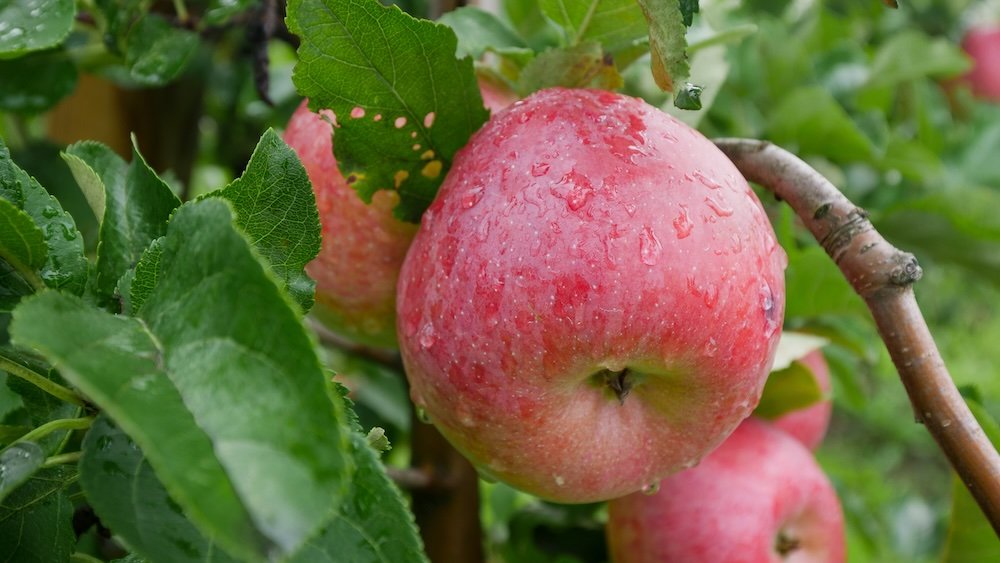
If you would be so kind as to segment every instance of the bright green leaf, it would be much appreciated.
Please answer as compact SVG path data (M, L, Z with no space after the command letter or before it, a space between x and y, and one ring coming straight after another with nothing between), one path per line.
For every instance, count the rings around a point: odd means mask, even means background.
M854 315L868 318L869 313L865 304L848 283L839 268L820 246L810 246L800 251L789 254L789 263L786 273L786 317L815 317L828 314L837 315Z
M957 44L944 38L932 38L918 31L908 30L893 35L879 48L872 63L869 84L873 86L893 86L902 82L933 77L955 76L969 70L969 62Z
M335 152L341 171L366 202L379 190L397 190L401 200L394 213L401 218L415 223L434 197L456 153L487 119L470 58L456 59L456 35L446 26L412 18L395 7L385 7L373 0L361 2L346 0L291 0L288 6L287 26L302 39L293 78L298 91L309 98L311 109L330 108L337 116Z
M4 77L0 84L0 109L16 113L33 114L49 109L75 89L77 81L77 72L75 64L61 51L50 51L42 53L33 53L26 56L9 60L0 60L0 76Z
M65 376L103 409L143 448L159 478L193 521L235 556L259 558L270 552L289 554L332 516L351 468L338 401L332 403L310 340L296 312L268 268L261 264L245 235L234 228L228 204L215 198L181 206L171 221L155 271L142 275L153 288L138 312L140 319L117 317L52 291L29 300L17 310L11 331L18 342L39 349L58 362Z
M624 81L612 62L605 58L600 45L595 42L587 42L572 47L551 49L537 56L526 66L521 74L518 89L523 96L541 89L558 86L570 88L595 88L609 90L620 88Z
M258 5L258 0L208 0L206 9L201 24L203 26L218 26L227 22L234 16L240 13L245 12L250 8Z
M633 58L645 50L644 46L649 33L643 11L635 0L540 0L539 5L545 15L562 27L567 37L568 47L591 41L599 43L602 49L614 56L626 50L631 51L638 45L644 45L640 52L631 54ZM624 61L619 64L619 68L623 68L628 61Z
M794 150L801 155L818 155L842 162L870 160L874 153L874 147L870 139L866 137L843 108L826 90L818 86L800 88L787 95L770 110L770 139L777 143Z
M182 509L169 495L138 446L105 416L100 415L87 434L83 446L84 455L79 465L80 480L89 501L103 523L126 541L130 548L154 560L161 561L180 561L224 563L233 561L212 542L205 539L194 525L185 516Z
M38 275L46 286L76 294L82 293L87 279L89 265L83 253L83 241L72 217L65 212L57 200L46 192L37 181L12 162L7 148L0 139L0 197L27 213L42 232L48 247L46 261ZM9 272L0 269L0 303L2 301Z
M3 548L4 561L13 562L60 562L68 560L76 542L72 523L73 507L65 490L75 479L75 470L59 467L40 471L0 503L0 544Z
M157 86L169 83L181 73L198 48L199 42L198 36L191 31L173 26L161 16L154 14L148 14L131 27L126 40L125 61L132 78L141 84L148 86Z
M794 362L788 367L769 374L760 402L754 411L754 415L771 421L789 412L804 408L822 400L823 394L814 375L809 368L800 362Z
M0 58L19 55L26 52L49 48L61 43L71 30L76 13L74 0L0 0Z
M221 197L229 201L236 212L236 222L269 264L288 292L305 312L313 305L315 283L304 271L305 266L319 253L321 241L319 216L310 180L294 151L272 130L268 130L261 138L242 176L223 189L210 195Z
M17 442L0 452L0 503L15 490L29 479L42 465L46 457L45 453L39 445L33 442Z
M42 232L35 224L31 217L6 199L0 199L0 259L5 260L16 269L32 274L45 265L48 249Z
M523 39L503 21L493 14L476 7L467 6L458 8L446 13L439 18L438 22L447 25L452 28L458 38L457 56L461 57L468 56L478 59L487 51L532 53Z
M648 24L650 49L652 56L651 60L653 76L662 90L672 93L688 76L690 71L686 53L686 29L678 0L638 0Z

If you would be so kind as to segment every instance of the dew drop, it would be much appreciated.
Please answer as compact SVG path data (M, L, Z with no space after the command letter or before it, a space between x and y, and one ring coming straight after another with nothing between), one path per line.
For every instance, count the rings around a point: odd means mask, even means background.
M113 439L109 436L103 436L98 439L97 444L98 449L104 451L108 450L111 446Z
M649 226L644 226L639 238L640 254L640 258L643 263L651 266L656 264L659 258L662 248L661 244Z
M350 117L357 119L365 117L365 109L359 106L357 106L352 109L350 113Z
M476 235L477 239L481 242L485 242L487 240L491 227L491 222L489 217L484 217L478 226L476 231Z
M709 357L714 357L717 352L718 348L717 342L714 338L710 337L706 344L704 348L705 355Z
M714 284L709 284L705 289L703 296L703 301L708 308L713 308L718 301L719 293L718 287Z
M680 212L677 217L674 218L673 225L678 239L683 239L687 237L692 233L695 224L691 221L686 205L680 205Z
M699 181L704 186L714 190L721 189L723 185L708 177L700 171L693 172L693 177Z
M766 323L766 336L770 337L777 329L779 325L779 321L776 317L776 310L773 293L766 281L762 281L760 288L761 305Z
M69 226L65 224L61 224L61 229L63 237L66 241L71 241L76 240L77 236L73 229L69 227Z
M484 193L484 188L482 185L478 185L462 195L460 201L462 208L469 209L473 207L482 200Z
M424 324L419 333L418 337L418 341L421 347L425 349L428 349L432 347L436 341L436 337L433 325L429 322Z
M545 162L539 162L532 165L530 172L532 176L536 177L540 177L548 173L550 168L550 164Z
M656 494L659 490L660 486L660 482L653 482L642 487L641 492L645 495L652 495Z
M718 217L728 217L733 215L734 211L731 207L728 207L724 204L710 197L706 197L705 202L713 211Z
M56 217L59 213L57 209L51 206L46 206L42 211L42 215L46 218L52 218Z

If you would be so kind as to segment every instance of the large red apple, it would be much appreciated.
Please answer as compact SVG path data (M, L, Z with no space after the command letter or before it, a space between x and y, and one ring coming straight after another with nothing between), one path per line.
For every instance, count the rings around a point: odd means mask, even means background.
M696 462L719 443L755 408L773 356L783 318L785 257L755 195L733 165L709 140L675 119L637 99L599 90L543 90L495 115L459 153L439 193L425 215L402 269L398 291L398 331L413 401L483 473L545 498L563 502L598 501L625 495Z
M1000 102L1000 25L971 28L962 41L963 48L973 60L973 68L966 77L974 94L981 98Z
M824 397L821 401L806 408L790 412L774 420L773 424L798 440L808 448L814 450L820 445L828 429L832 408L832 402L829 397L831 386L829 368L820 350L815 350L798 360L811 371Z
M401 265L417 226L395 219L393 209L398 202L398 194L385 190L375 193L370 205L363 202L342 176L333 153L332 140L334 115L328 111L325 118L309 109L305 100L294 113L285 131L284 139L299 156L313 185L322 226L322 245L320 253L307 267L307 271L317 282L314 315L329 328L342 335L369 345L395 347L395 305L396 283ZM500 85L480 79L480 88L486 108L496 111L513 102L514 96Z
M834 489L808 450L795 440L764 422L751 418L746 421L716 450L705 458L698 467L674 475L664 480L654 495L639 493L609 502L608 539L612 562L617 563L717 562L736 563L836 563L846 560L843 515Z

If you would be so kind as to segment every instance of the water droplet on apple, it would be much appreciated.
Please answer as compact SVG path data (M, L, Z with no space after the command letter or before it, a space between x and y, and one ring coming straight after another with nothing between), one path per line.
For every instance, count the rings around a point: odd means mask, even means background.
M553 477L555 482L557 486L561 486L560 487L565 485L565 479L560 475L554 475Z
M703 295L703 301L708 308L713 308L718 301L719 293L719 288L714 284L709 284L705 289Z
M721 184L710 178L700 171L693 172L693 175L701 184L713 190L720 189L724 186Z
M532 176L536 177L540 177L548 173L550 168L550 164L546 162L539 162L532 165L530 172Z
M689 216L687 207L684 205L680 205L680 212L678 216L674 218L673 225L678 239L683 239L689 236L693 232L694 225Z
M422 422L428 424L432 422L430 415L427 413L426 408L422 406L418 406L416 410L416 414L418 419Z
M766 322L766 336L769 337L776 331L780 323L776 316L776 310L773 293L770 287L766 281L762 281L760 288L761 306Z
M718 217L728 217L733 215L734 211L732 208L710 197L706 197L705 202L713 211Z
M651 266L656 264L662 250L661 244L649 226L644 226L639 238L640 246L640 258L643 263Z
M484 192L484 187L481 185L477 185L461 196L461 206L465 209L469 209L475 206L483 198Z
M642 487L641 492L646 495L653 495L658 492L661 484L657 481L646 485Z
M418 338L419 343L422 348L427 349L431 348L436 341L436 337L433 325L429 322L424 324L419 333Z
M717 353L718 347L716 340L714 338L710 337L705 346L704 351L707 356L712 357Z

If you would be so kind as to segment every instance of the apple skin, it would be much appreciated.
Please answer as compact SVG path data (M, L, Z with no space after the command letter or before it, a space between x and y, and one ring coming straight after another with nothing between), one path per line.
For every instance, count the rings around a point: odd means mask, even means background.
M485 474L540 497L566 503L599 501L622 496L691 465L720 443L754 409L773 358L783 317L785 256L755 195L730 161L701 134L640 100L604 91L553 89L538 92L495 115L459 153L434 202L427 211L401 270L397 302L400 348L414 401L454 446Z
M716 562L739 563L838 563L845 560L845 541L843 515L836 493L809 451L797 441L763 421L752 418L746 421L715 451L703 459L701 465L664 479L655 495L638 493L610 502L607 529L611 560L615 563ZM779 534L798 545L783 556L778 552Z
M828 428L832 412L832 402L829 398L831 386L829 368L820 350L814 350L797 361L806 365L815 377L818 385L824 396L823 400L806 408L784 414L773 421L774 426L789 434L811 450L815 450L822 442Z
M972 59L974 64L966 78L974 94L979 98L993 101L1000 102L1000 25L971 28L962 40L962 47Z

